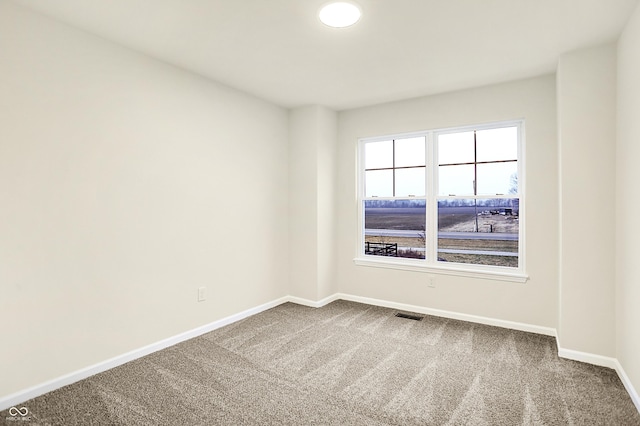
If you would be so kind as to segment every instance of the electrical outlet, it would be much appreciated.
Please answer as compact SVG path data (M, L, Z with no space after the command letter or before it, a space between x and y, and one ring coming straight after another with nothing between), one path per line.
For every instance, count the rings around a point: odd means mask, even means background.
M430 288L434 288L436 287L435 282L436 279L435 276L428 276L428 287Z
M198 301L201 302L206 300L206 287L202 287L198 288Z

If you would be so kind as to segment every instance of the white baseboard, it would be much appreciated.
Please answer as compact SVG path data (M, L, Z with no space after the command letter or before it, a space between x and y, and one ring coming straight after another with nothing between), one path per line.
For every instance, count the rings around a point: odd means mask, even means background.
M613 369L617 369L618 362L616 358L609 357L567 349L560 347L558 343L558 356L562 358L586 363Z
M556 336L556 330L552 328L485 317L423 307L419 306L388 301L346 294L338 294L336 299L341 299L406 311L447 318L488 325L551 336Z
M634 387L619 361L617 359L615 360L616 366L616 370L622 382L630 396L639 413L640 411L640 396Z
M610 368L616 371L620 379L639 413L640 411L640 397L627 374L617 358L607 357L589 353L562 348L558 336L556 336L556 340L558 347L558 356L562 358L578 361L594 365Z
M224 318L214 322L129 352L49 381L9 395L0 399L0 412L23 402L68 385L134 360L209 332L251 316L292 300L287 296Z
M332 295L318 301L314 301L307 299L294 296L287 296L287 301L309 307L320 308L340 298L338 293Z

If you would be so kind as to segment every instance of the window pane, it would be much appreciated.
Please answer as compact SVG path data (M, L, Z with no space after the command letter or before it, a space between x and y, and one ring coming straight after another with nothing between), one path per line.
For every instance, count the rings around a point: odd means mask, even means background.
M393 141L385 141L381 142L365 143L365 169L388 168L393 167Z
M365 191L366 197L389 197L393 196L393 170L378 170L374 171L369 171L365 172Z
M364 200L365 245L364 250L366 255L399 257L424 259L426 243L425 229L426 219L426 200Z
M471 199L461 200L438 200L438 261L497 266L518 267L519 221L519 199Z
M517 154L517 127L502 128L477 131L476 135L477 147L477 161L481 162L486 161L514 160L518 158Z
M425 149L425 145L426 141L425 137L420 137L416 138L398 139L395 142L395 167L422 166L426 164Z
M438 182L439 190L439 194L444 196L451 195L474 195L474 165L463 165L461 166L439 166Z
M417 196L425 196L425 170L424 166L419 168L401 169L397 169L395 178L396 190L395 195L396 197Z
M438 136L438 154L439 164L450 164L474 162L474 136L472 131L470 132L443 134Z
M477 164L477 195L517 194L518 190L517 169L517 162L510 162L506 163Z

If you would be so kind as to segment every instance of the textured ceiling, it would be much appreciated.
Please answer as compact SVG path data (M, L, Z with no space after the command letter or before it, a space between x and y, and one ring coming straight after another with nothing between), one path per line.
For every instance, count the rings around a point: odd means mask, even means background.
M565 52L616 40L638 0L357 0L363 11L363 17L356 26L345 29L332 29L318 22L317 11L327 0L12 0L76 27L286 107L319 104L339 110L529 77L554 72L559 55Z

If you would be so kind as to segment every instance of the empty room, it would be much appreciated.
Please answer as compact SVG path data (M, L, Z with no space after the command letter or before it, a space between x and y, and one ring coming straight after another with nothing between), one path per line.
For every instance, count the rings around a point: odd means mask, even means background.
M264 425L640 425L640 220L640 195L636 186L640 175L640 4L638 0L340 0L0 0L0 423L42 425Z

